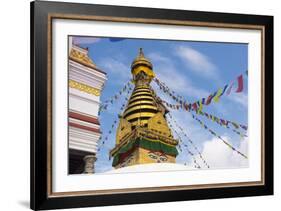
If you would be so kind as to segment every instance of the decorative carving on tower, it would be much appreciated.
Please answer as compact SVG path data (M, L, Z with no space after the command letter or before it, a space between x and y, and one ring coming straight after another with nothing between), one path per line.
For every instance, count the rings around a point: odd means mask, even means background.
M94 166L96 158L98 142L101 136L100 125L98 113L100 106L100 96L107 78L106 73L99 69L89 56L89 49L74 45L70 38L69 46L70 50L69 51L69 102L68 121L69 131L69 144L68 157L69 159L68 174L94 173Z
M174 163L178 153L176 147L178 145L178 141L174 138L168 125L165 116L168 112L167 108L159 100L157 96L150 86L150 83L155 76L152 63L145 57L142 48L140 48L139 54L133 62L132 61L131 70L132 76L135 86L127 105L122 115L120 115L120 120L116 135L116 146L111 150L110 154L113 158L113 167L117 168L139 164L154 163L159 163L163 162Z

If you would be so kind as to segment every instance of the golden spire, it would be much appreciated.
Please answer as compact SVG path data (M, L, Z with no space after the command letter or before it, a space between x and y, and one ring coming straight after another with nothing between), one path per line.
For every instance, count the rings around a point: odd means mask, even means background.
M148 77L150 82L155 76L155 75L153 71L153 66L149 59L147 59L144 55L142 48L139 49L139 54L134 60L132 63L131 67L131 71L134 79L135 80L136 75L143 71Z
M174 139L165 117L167 111L164 105L159 100L150 85L150 83L154 76L153 67L151 62L144 55L142 48L140 48L138 55L132 63L131 69L135 86L133 91L129 99L126 107L122 115L120 115L120 121L116 133L116 146L110 151L110 155L114 157L112 165L116 168L138 164L162 162L166 162L175 163L175 159L177 155L177 150L176 148L178 141ZM161 162L155 158L159 156L163 158Z

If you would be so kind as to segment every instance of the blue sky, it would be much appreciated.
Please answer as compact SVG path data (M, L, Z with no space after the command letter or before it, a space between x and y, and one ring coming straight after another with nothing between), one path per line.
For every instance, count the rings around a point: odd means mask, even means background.
M248 69L248 44L181 41L137 39L124 39L117 42L113 42L107 38L81 37L75 37L74 42L82 47L88 47L90 56L97 66L107 73L108 79L105 85L101 98L102 102L114 95L131 79L130 65L138 53L138 49L142 46L145 56L151 60L155 74L159 79L167 84L172 90L181 95L190 102L196 101L210 94L234 80ZM202 153L204 158L209 164L211 168L232 168L247 167L248 161L231 150L218 139L202 128L200 124L192 118L189 112L170 110L171 114L183 128ZM230 120L247 125L248 107L248 93L247 78L244 73L244 88L243 92L239 93L232 92L229 96L225 95L221 97L219 102L203 107L203 111ZM208 126L242 152L247 153L248 143L248 139L243 139L232 131L222 127L202 116L197 116ZM115 127L109 137L105 144L100 146L101 151L98 155L98 159L96 163L96 172L103 172L111 169L111 161L108 156L109 150L113 148L115 144ZM118 114L121 106L125 101L124 96L113 105L108 107L108 111L102 112L100 116L101 126L103 133L107 134L114 120L118 120ZM188 154L184 147L182 147L184 152L177 157L177 163L187 163L187 165L193 165L191 157ZM152 86L160 97L173 104L177 104L160 90L153 81ZM195 157L201 167L205 167L197 154ZM191 151L196 154L194 148L189 146ZM187 140L183 139L184 142L188 144Z

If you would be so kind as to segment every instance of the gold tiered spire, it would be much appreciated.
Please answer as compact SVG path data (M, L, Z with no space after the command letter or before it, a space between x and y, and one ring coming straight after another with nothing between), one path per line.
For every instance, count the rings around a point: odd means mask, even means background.
M142 48L139 49L139 54L132 63L131 68L131 72L133 76L133 80L136 82L138 80L137 75L141 72L145 73L145 74L147 77L149 83L155 76L154 72L153 71L153 66L149 59L147 59L144 55Z
M148 120L156 114L158 110L157 107L156 99L153 97L150 86L149 84L154 76L153 67L151 63L144 55L142 48L139 49L139 54L133 62L132 61L131 70L135 84L135 88L130 98L127 106L123 114L123 118L130 122L134 126L145 126L148 122Z
M120 117L120 122L116 134L116 144L115 148L111 150L110 154L114 157L113 164L114 168L119 168L125 166L147 163L164 162L170 162L174 163L177 154L176 145L179 143L174 139L170 129L165 119L165 115L168 111L158 98L151 88L150 83L155 76L152 64L144 55L142 48L139 49L139 54L132 63L131 67L131 71L135 85L135 87L124 112Z

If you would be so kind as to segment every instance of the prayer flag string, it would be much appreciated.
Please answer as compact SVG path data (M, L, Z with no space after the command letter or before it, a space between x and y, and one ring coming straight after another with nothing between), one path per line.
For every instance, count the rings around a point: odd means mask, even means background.
M247 132L248 126L232 121L221 118L218 117L199 110L197 108L201 106L197 104L196 104L191 107L183 107L182 105L178 104L177 105L171 104L159 98L161 102L165 104L168 107L172 109L177 110L182 109L188 111L195 111L196 113L206 117L221 126L223 126L228 129L230 129L235 133L242 137L246 137L248 136L237 130L242 128L245 132L246 130ZM232 128L229 127L231 126Z
M200 114L201 115L218 124L219 125L231 130L242 138L247 137L247 135L242 133L243 132L238 131L237 129L241 128L247 131L247 129L248 127L242 124L237 123L233 121L223 119L215 116L211 114L209 114L205 112L199 111L200 112L196 112L196 114ZM233 126L232 127L231 129L229 125Z
M201 169L201 167L197 161L195 157L195 154L189 150L189 148L187 144L184 144L184 143L179 133L173 128L171 122L169 125L170 127L177 136L179 140L180 144L184 145L188 153L191 157L193 161L195 169L196 168ZM183 151L180 145L178 145L178 147L181 153Z
M113 122L110 128L106 134L103 134L103 132L100 138L99 137L99 142L100 144L97 150L97 152L100 152L102 146L104 146L104 144L108 141L109 137L113 132L115 127L117 124L117 117ZM126 102L123 102L119 110L119 113L123 111L126 105ZM128 97L130 94L132 89L128 89L126 94L125 96L125 100L128 101ZM119 115L118 116L119 118Z
M203 162L206 167L209 168L210 168L209 164L207 162L204 158L202 154L195 144L194 143L186 133L184 130L177 122L172 116L169 112L168 115L172 121L173 121L177 128L179 128L181 132L192 146L198 154L200 158Z
M123 92L124 93L128 90L130 91L134 88L131 85L131 81L128 81L122 88L119 92L114 95L107 100L104 101L101 105L99 109L99 113L105 110L107 110L109 105L114 103L115 102L121 97L123 96Z
M248 157L244 154L238 150L229 143L226 141L220 136L211 129L199 119L192 114L192 118L196 120L205 130L209 131L212 135L216 137L220 140L232 150L234 151L246 159L248 159Z
M204 106L209 105L213 102L218 103L222 95L229 95L232 91L233 90L233 86L237 84L237 88L234 92L238 93L242 92L244 89L244 75L245 73L247 77L248 71L246 71L246 72L238 76L235 80L230 82L230 84L226 84L223 88L219 88L218 90L206 97L204 97L199 100L192 103L187 103L189 102L182 97L182 96L175 94L175 92L170 89L165 83L161 81L157 78L154 78L154 80L160 89L161 90L165 93L169 95L172 99L179 103L180 104L175 107L181 107L187 109L185 110L190 110L190 109L202 111L203 107Z

